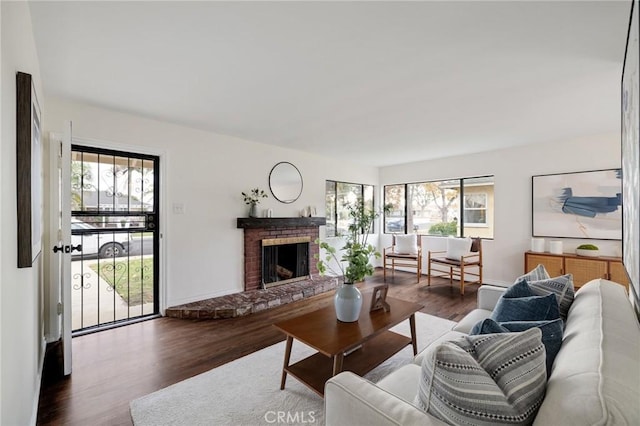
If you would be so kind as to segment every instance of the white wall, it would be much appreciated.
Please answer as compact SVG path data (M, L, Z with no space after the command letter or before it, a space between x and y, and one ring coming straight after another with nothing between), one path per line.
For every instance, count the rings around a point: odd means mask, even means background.
M38 61L32 33L32 27L28 4L24 2L1 2L1 45L2 67L1 116L2 120L0 154L1 167L0 178L0 244L2 256L0 262L0 425L20 425L35 424L42 362L44 354L40 270L42 255L37 259L32 268L17 269L16 243L17 239L16 170L16 72L20 71L32 74L41 107L43 98Z
M318 216L324 216L325 180L330 179L378 185L378 169L239 139L54 98L48 98L46 104L45 131L61 132L64 120L73 120L73 136L110 142L114 147L148 150L161 154L164 165L165 212L163 218L166 249L166 307L215 296L241 291L243 287L243 231L236 228L236 217L247 217L248 207L243 202L241 192L259 186L271 195L258 206L262 209L272 208L274 217L296 217L301 209L309 205L316 205ZM271 168L279 161L289 161L298 167L304 179L304 188L300 199L292 204L284 204L275 200L268 190L268 178ZM184 203L185 214L173 214L173 203Z
M524 251L530 249L531 229L531 179L533 175L582 171L621 167L619 133L566 141L558 141L457 157L453 157L381 168L380 173L380 185L475 176L495 175L495 228L494 239L483 241L483 253L485 282L500 283L512 283L514 278L523 273L524 263ZM621 243L617 241L596 241L603 255L621 256ZM444 249L444 239L435 237L423 237L423 250ZM571 252L576 246L589 240L564 239L564 252ZM390 237L384 236L384 245L388 245Z

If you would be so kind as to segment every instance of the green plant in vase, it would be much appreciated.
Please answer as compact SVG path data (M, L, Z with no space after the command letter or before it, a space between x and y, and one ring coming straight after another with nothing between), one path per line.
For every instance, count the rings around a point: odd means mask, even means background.
M329 272L343 277L343 285L337 290L334 300L337 316L340 321L347 322L357 321L362 305L362 296L359 290L354 284L363 280L374 273L374 268L370 261L372 257L379 258L380 254L368 240L373 228L374 221L379 217L379 213L366 208L359 199L356 203L347 205L348 216L350 220L347 232L343 235L345 242L342 248L340 258L337 249L325 241L316 240L324 254L319 253L314 256L317 261L317 267L320 274L324 275ZM331 265L336 264L339 271Z
M268 196L265 191L258 188L253 188L248 193L242 192L244 199L245 204L249 205L250 207L249 213L249 217L258 217L257 206L260 202L261 198L267 198Z

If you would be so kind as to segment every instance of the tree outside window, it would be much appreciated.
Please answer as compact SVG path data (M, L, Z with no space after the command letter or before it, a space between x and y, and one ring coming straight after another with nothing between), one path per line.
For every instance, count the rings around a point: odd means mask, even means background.
M363 207L370 211L374 211L374 187L370 185L332 181L326 181L325 207L326 215L326 237L340 236L348 232L350 222L348 206L360 202L364 204Z

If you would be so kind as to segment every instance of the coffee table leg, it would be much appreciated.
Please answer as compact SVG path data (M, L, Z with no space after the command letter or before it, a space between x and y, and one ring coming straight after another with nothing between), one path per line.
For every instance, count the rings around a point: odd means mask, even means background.
M283 368L282 372L281 385L280 389L284 391L287 374L286 369L289 365L292 346L293 338L292 336L287 336L286 346L285 353Z
M334 356L333 361L333 376L334 376L341 372L342 370L344 354L342 352Z
M414 356L417 355L417 344L416 333L415 318L415 314L412 314L409 319L410 323L411 337Z

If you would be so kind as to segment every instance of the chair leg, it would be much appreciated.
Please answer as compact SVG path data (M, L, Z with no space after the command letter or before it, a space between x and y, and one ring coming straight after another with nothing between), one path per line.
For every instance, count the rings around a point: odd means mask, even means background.
M427 286L430 287L431 283L431 272L432 272L430 259L429 257L428 264L428 268L427 266L428 272L428 279Z
M386 282L387 262L386 254L383 258L383 281Z
M463 297L464 293L464 287L465 283L464 278L464 263L461 263L460 272L460 293Z

